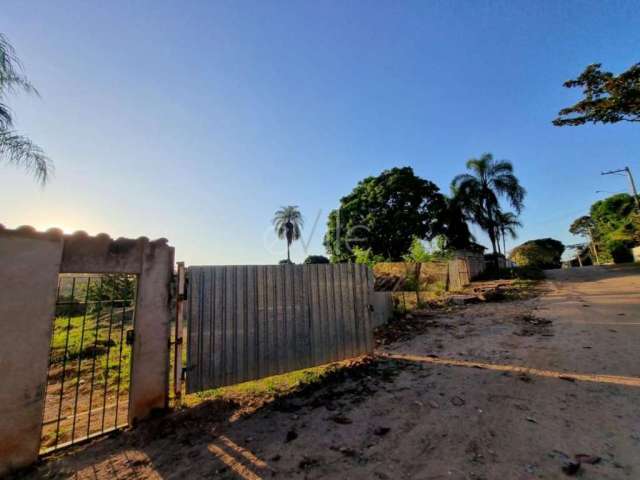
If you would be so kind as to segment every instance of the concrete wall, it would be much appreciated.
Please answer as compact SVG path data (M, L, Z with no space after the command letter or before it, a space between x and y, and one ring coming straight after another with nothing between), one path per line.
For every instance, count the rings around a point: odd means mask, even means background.
M428 291L439 283L449 290L455 291L464 288L475 277L484 271L485 262L482 255L471 254L461 255L449 261L438 261L426 262L419 264L407 262L382 262L375 265L373 269L375 277L390 275L403 278L414 277L419 265L419 291Z
M38 235L28 228L20 231L0 232L0 324L2 333L0 337L0 370L2 377L0 384L0 476L13 469L28 465L37 459L39 449L44 397L47 375L49 348L52 325L52 313L55 309L57 280L61 262L63 243L61 232L54 232L50 235Z
M374 265L373 272L376 277L386 275L391 275L403 278L410 278L415 277L418 265L420 267L419 278L419 282L420 290L426 291L437 282L439 282L446 286L448 275L448 267L446 261L434 261L432 262L424 262L419 265L415 263L407 262L382 262Z
M133 367L129 412L130 422L143 418L155 408L163 408L167 405L168 392L170 292L174 252L165 239L150 241L146 238L113 240L105 233L92 238L82 231L68 236L56 230L40 234L30 227L22 227L16 230L7 230L0 226L0 323L3 333L0 337L0 370L3 376L0 386L0 475L13 469L30 465L38 456L52 323L55 309L58 273L125 273L138 275L138 290L134 328L135 334L132 363Z
M371 304L373 308L372 317L372 325L374 329L388 322L391 318L393 314L393 297L391 292L373 292L371 296Z

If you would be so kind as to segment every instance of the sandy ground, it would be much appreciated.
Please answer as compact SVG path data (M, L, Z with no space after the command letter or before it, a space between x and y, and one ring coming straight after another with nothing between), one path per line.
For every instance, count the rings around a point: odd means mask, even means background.
M378 356L334 373L321 386L315 385L249 412L225 401L214 401L147 423L134 430L94 442L47 461L23 475L30 478L222 478L477 479L506 479L569 478L563 467L584 479L640 479L640 269L636 267L611 267L551 272L542 296L526 300L478 304L418 318L427 331L378 349ZM573 464L576 455L583 455L581 465Z

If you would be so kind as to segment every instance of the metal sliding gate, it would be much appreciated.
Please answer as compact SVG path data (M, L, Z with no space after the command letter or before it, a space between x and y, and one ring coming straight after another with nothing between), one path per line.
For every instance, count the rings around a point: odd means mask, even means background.
M137 280L135 275L116 274L100 275L65 274L59 276L55 316L53 322L42 431L41 454L114 430L127 425L130 369L132 353L133 328Z
M325 265L233 266L200 266L187 268L188 288L186 305L187 325L187 353L186 386L189 393L247 381L358 356L373 351L373 335L369 296L373 285L371 273L366 266L357 264Z

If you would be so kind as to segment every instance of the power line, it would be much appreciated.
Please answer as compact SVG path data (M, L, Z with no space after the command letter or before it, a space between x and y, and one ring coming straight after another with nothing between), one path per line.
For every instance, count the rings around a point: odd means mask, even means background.
M625 168L621 169L605 171L601 172L601 175L606 175L619 174L624 172L628 177L635 202L638 209L640 212L640 199L637 192L633 176L629 167L627 165Z

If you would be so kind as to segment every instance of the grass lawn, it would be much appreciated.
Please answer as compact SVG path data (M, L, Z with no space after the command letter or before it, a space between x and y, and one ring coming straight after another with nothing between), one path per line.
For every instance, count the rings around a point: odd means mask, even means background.
M292 391L301 385L319 381L326 372L336 367L336 363L296 371L230 386L222 387L192 394L186 396L183 403L185 407L193 406L205 400L220 398L241 399L252 397L259 399L267 397L274 397Z

